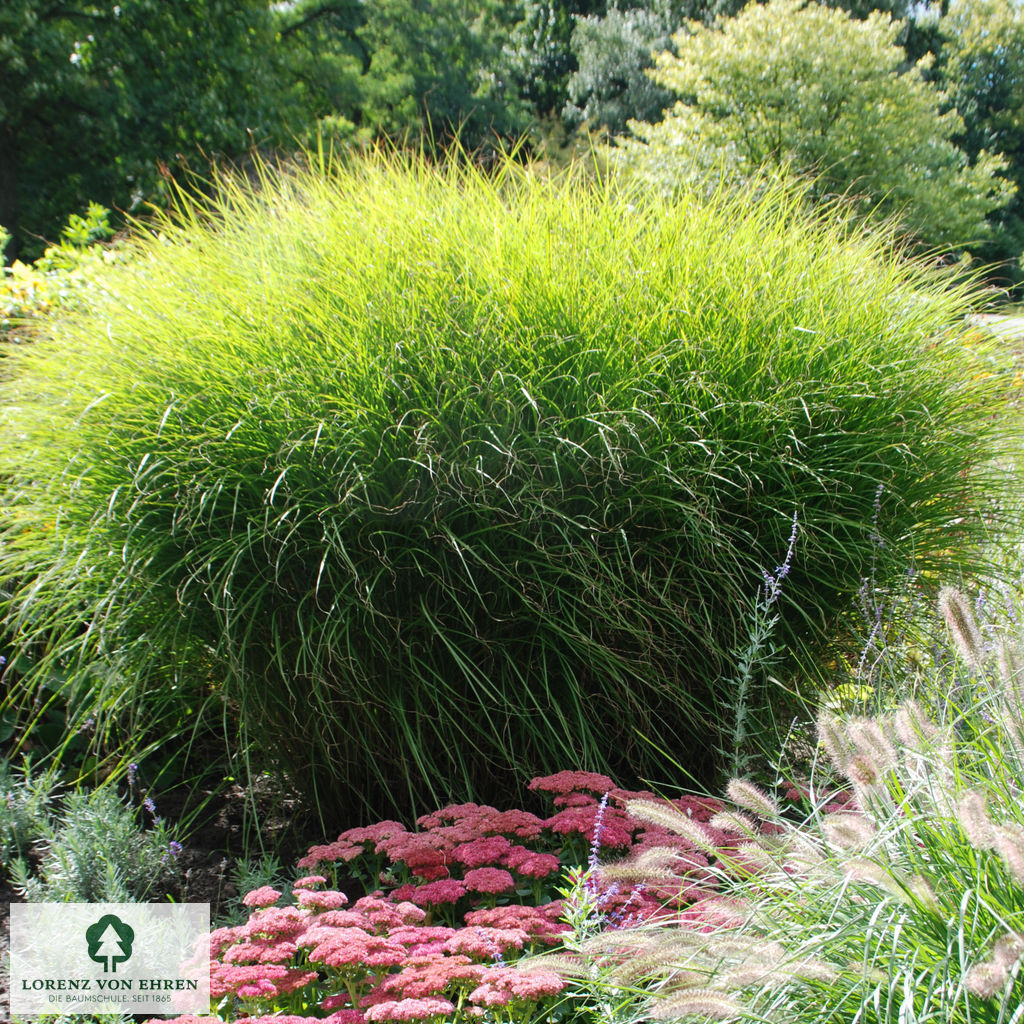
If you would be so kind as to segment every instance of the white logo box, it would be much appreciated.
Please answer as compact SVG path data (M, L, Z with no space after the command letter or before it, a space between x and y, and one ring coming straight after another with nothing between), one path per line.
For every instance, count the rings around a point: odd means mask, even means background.
M208 904L132 903L14 903L10 905L10 1010L15 1015L118 1013L149 1014L208 1014L210 1010L210 974L209 953L210 909Z

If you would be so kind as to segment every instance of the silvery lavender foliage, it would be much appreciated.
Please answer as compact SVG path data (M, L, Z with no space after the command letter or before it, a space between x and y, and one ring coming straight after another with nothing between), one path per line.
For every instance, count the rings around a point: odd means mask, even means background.
M735 689L735 697L730 700L728 706L732 712L731 749L722 751L730 777L741 777L748 772L751 756L745 748L748 735L748 723L750 712L750 692L759 673L764 673L776 656L777 652L771 638L779 619L776 607L793 562L799 530L798 513L794 511L791 532L785 557L772 573L762 569L763 585L758 591L750 617L748 634L744 646L733 652L736 663L736 674L731 681Z

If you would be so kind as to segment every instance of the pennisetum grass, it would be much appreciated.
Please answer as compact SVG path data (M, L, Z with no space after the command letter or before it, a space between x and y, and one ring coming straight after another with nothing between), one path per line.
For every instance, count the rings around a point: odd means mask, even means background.
M16 376L3 387L0 440L5 518L0 553L3 626L34 664L9 701L30 709L41 678L60 669L77 706L140 737L222 719L236 747L244 731L253 757L288 768L326 813L365 802L382 811L449 796L481 796L565 764L659 779L669 768L638 736L659 734L706 776L717 767L723 717L712 681L732 676L732 653L747 643L749 593L785 548L795 510L800 519L800 555L787 581L779 642L817 643L858 588L873 553L867 524L880 485L893 497L877 527L887 539L880 580L912 545L921 571L937 572L980 524L1004 383L984 347L962 331L973 289L803 206L798 190L772 183L746 195L658 197L612 180L540 179L509 161L486 173L465 162L382 154L294 173L266 171L257 186L224 180L216 197L139 230L130 261L111 269L93 307L55 318L39 341L12 354Z
M748 781L732 780L726 794L740 810L715 816L709 824L736 834L735 854L722 847L711 870L721 891L685 922L669 920L637 930L640 934L606 933L590 941L627 975L636 949L643 949L645 979L654 986L647 1008L653 1018L882 1024L937 1020L952 1024L1015 1024L1024 1018L1024 815L1021 805L1024 753L1020 723L1024 702L1020 674L1006 672L1007 658L984 653L975 614L961 591L943 587L940 609L963 661L974 670L973 699L966 711L952 700L929 709L909 698L895 712L868 718L821 714L817 731L828 762L810 782L810 815L798 821L766 792ZM626 805L632 817L673 828L668 805L641 800ZM637 876L628 863L603 869L604 880ZM682 819L676 832L690 838L695 824ZM829 781L829 772L854 799L846 801Z

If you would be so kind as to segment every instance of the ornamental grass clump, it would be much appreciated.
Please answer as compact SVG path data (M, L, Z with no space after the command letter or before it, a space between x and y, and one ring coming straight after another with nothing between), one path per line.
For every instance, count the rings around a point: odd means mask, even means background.
M857 590L873 552L868 529L879 485L888 496L878 522L888 559L912 546L921 570L936 570L977 528L1003 387L998 368L963 326L972 291L803 205L799 191L771 184L749 195L655 197L632 185L587 181L576 171L549 181L507 162L487 173L467 164L380 154L326 169L266 174L258 187L226 181L216 197L141 232L125 265L112 268L93 307L54 318L48 336L12 355L16 378L3 390L0 444L5 513L0 561L3 624L34 665L13 699L27 708L38 680L59 667L72 691L143 731L226 720L235 746L284 766L328 814L357 805L422 809L427 799L496 798L517 780L575 763L631 782L669 777L670 752L688 751L688 769L707 774L717 767L724 684L747 640L748 597L785 554L795 515L801 528L779 613L781 639L816 644Z
M953 699L929 711L912 699L887 716L841 718L823 712L817 730L833 776L846 781L843 793L822 790L816 778L809 783L810 814L800 823L751 782L734 780L727 795L740 809L696 824L662 801L627 801L625 810L634 820L654 822L698 843L707 828L746 821L741 842L717 848L707 871L719 891L670 921L596 935L585 944L584 953L603 962L608 985L652 985L649 1013L654 1018L886 1024L928 1020L956 1024L1011 1024L1024 1018L1024 730L1024 681L1019 673L1005 674L1008 658L987 652L971 606L961 593L949 587L942 592L941 609L964 661L974 670L973 699L965 712ZM628 862L603 869L605 885L622 873L635 879Z

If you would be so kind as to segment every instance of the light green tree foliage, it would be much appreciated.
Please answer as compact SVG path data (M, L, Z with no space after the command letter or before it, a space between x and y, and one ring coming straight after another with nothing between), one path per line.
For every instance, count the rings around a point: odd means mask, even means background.
M965 124L956 141L971 157L986 150L1001 152L1008 162L1003 174L1019 189L1012 203L994 214L995 238L985 254L992 259L1016 259L1024 246L1024 197L1020 190L1024 182L1024 6L1017 0L951 0L946 16L938 23L943 42L940 57L941 79Z
M1002 158L982 148L973 163L951 140L965 129L956 110L942 111L948 100L939 87L925 79L925 61L906 68L906 53L895 43L901 26L878 12L856 21L843 12L800 0L771 0L766 4L751 3L738 16L707 26L692 21L673 37L678 54L659 53L652 77L681 97L662 124L631 123L636 138L625 145L625 163L664 186L671 186L683 175L706 174L710 167L744 179L766 168L815 176L815 195L846 194L858 197L860 212L877 216L899 215L908 234L929 245L965 245L988 237L987 214L1009 202L1014 187L998 173L1006 166Z

